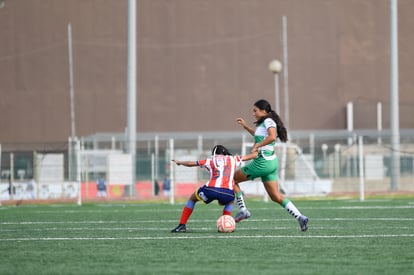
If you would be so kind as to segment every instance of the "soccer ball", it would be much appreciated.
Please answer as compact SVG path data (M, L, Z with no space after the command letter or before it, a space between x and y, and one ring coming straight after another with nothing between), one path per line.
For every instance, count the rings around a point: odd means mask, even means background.
M229 233L234 232L236 225L235 221L233 217L229 215L223 215L218 218L217 223L218 232L225 233Z

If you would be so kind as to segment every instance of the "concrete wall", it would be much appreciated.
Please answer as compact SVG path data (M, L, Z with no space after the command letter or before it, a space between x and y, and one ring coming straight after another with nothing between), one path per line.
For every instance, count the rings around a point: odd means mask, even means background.
M289 83L289 130L346 129L345 105L350 101L370 106L379 101L389 105L389 0L265 0L257 1L225 0L137 0L137 49L138 55L137 132L202 131L240 131L234 120L240 115L252 122L252 105L257 99L265 98L274 103L273 75L268 71L268 63L275 58L282 59L282 16L286 14L288 23ZM74 66L76 128L78 137L101 132L123 132L126 124L126 86L127 0L7 0L0 11L0 143L8 143L66 141L70 133L70 110L67 32L67 23L72 22ZM414 2L410 0L399 0L399 32L401 128L414 128L414 113L413 72L414 42ZM357 114L360 119L370 115L369 108ZM375 128L376 124L363 120L362 127ZM388 127L388 114L384 113L384 128ZM284 83L281 78L281 94Z

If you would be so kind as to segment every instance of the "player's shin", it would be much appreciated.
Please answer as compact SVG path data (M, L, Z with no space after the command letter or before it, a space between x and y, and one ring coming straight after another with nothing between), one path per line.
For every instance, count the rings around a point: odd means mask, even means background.
M287 198L285 198L282 203L282 207L284 207L288 212L290 214L296 219L297 219L302 215L301 213L291 201Z
M186 206L184 206L180 220L180 224L186 224L193 211L195 204L195 202L191 200L188 200Z
M239 211L239 212L243 212L247 209L245 204L243 196L243 192L242 191L238 191L240 192L236 193L236 204Z
M233 206L234 206L233 203L229 203L225 205L223 209L223 215L230 215L232 214Z

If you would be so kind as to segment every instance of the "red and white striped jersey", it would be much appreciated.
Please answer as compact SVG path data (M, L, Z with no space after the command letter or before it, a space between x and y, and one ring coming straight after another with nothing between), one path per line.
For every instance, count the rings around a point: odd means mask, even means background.
M234 189L234 174L238 166L241 166L242 160L240 156L221 155L217 155L214 157L197 161L197 165L208 170L210 174L210 179L205 185L209 187L225 188L232 190Z

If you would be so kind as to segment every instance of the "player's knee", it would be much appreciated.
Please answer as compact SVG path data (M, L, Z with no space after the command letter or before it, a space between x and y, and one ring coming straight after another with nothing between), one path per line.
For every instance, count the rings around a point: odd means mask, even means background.
M243 174L244 173L240 170L239 170L235 172L234 178L235 184L238 185L238 183L242 182L247 180L247 175Z

